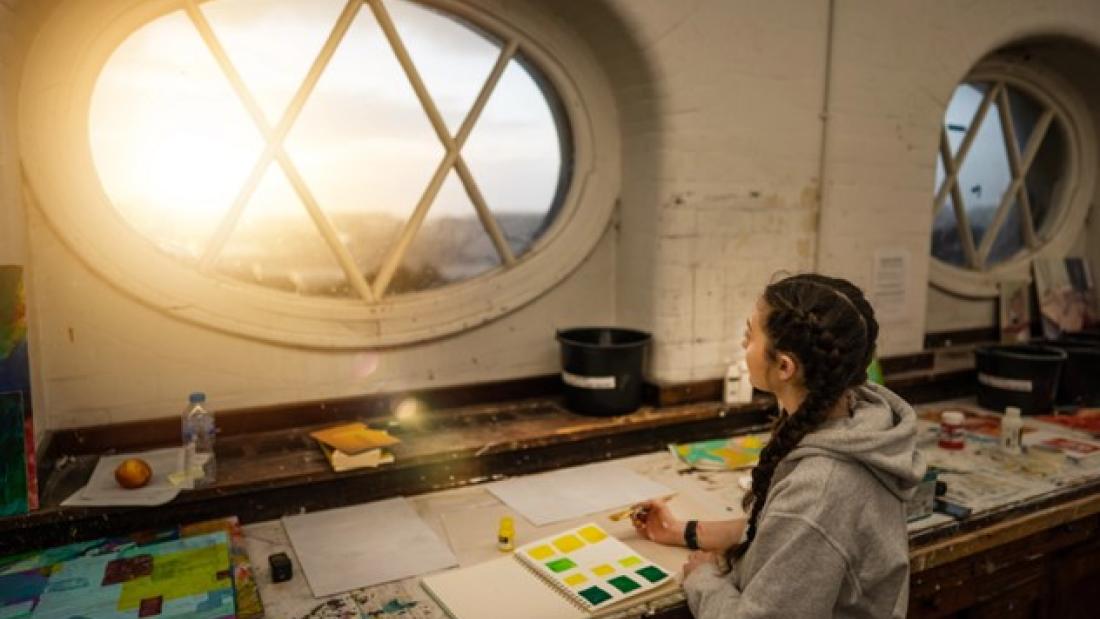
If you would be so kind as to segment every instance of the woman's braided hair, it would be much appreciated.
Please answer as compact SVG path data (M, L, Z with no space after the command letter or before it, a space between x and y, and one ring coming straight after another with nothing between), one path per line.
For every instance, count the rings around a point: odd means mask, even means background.
M878 329L873 310L860 289L846 280L814 274L806 274L789 277L768 286L762 296L768 309L763 328L771 343L766 353L773 362L780 352L792 355L800 365L807 396L796 411L782 411L772 426L771 438L761 453L759 464L753 469L751 491L744 496L743 506L746 511L751 510L747 525L745 542L726 551L728 564L744 555L756 534L758 522L777 466L795 448L805 435L820 425L828 413L848 390L865 382L867 368L873 358Z

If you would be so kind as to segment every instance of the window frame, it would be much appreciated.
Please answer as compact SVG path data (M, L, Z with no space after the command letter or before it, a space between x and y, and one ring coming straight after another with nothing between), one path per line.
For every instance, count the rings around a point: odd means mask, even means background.
M1034 258L1064 257L1070 251L1087 216L1094 193L1097 159L1095 137L1091 116L1079 92L1054 72L1033 60L1025 61L1004 57L983 60L960 82L1003 82L1020 90L1054 111L1055 121L1061 124L1066 142L1066 168L1061 187L1052 198L1051 211L1038 232L1042 238L1037 248L1025 248L1012 258L983 270L964 268L941 261L930 252L930 280L933 285L948 292L967 297L986 298L998 296L998 283L1005 281L1031 281L1030 265ZM946 106L940 114L939 128L943 131ZM940 186L934 186L933 196L940 191ZM936 158L942 157L938 148Z
M614 99L600 73L585 47L568 31L524 3L507 12L508 23L494 14L486 0L415 0L508 40L515 39L527 61L535 64L557 93L573 150L561 165L571 165L570 182L551 225L512 268L499 267L471 279L430 290L385 297L368 305L361 298L335 299L302 297L243 283L212 273L201 273L161 252L152 241L137 234L113 207L98 178L91 151L88 124L91 96L99 73L116 47L144 24L185 6L186 0L61 0L28 53L20 96L20 139L29 196L67 247L98 275L139 301L168 315L230 334L303 348L356 349L420 342L460 332L505 315L541 296L576 269L593 250L610 221L619 187L621 153ZM370 17L369 0L358 10ZM75 145L60 153L57 144Z

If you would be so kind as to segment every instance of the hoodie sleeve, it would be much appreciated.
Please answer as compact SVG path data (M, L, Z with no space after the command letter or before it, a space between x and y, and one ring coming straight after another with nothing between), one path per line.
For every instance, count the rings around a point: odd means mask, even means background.
M819 528L798 514L770 511L763 520L753 543L752 555L759 566L743 591L738 589L732 574L723 575L713 566L702 566L685 579L683 586L690 609L696 619L732 619L797 617L804 618L831 618L847 571L846 560Z

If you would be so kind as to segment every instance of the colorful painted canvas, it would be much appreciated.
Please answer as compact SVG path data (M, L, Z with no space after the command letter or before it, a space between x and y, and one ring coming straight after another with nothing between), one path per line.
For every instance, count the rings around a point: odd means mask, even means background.
M0 516L20 514L39 507L34 452L34 439L31 411L29 360L27 338L27 325L23 283L23 270L21 266L0 265Z
M0 618L133 617L177 616L221 618L261 619L264 614L237 519L233 517L114 538L103 538L0 559Z
M696 469L717 470L734 470L755 466L759 459L761 451L767 442L769 435L765 433L737 436L727 439L718 439L682 444L670 444L669 449L673 455L686 464Z
M594 611L663 585L670 580L670 575L654 563L642 557L634 550L595 524L589 523L523 546L516 551L516 556L545 580L561 591L586 610Z

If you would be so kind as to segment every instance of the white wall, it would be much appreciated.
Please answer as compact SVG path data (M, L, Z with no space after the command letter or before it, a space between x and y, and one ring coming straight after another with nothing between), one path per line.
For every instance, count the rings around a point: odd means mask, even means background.
M978 59L1011 40L1035 34L1070 34L1095 45L1100 41L1100 4L1083 0L984 0L966 3L865 0L836 0L829 72L825 72L830 5L817 0L723 0L671 2L664 0L551 0L540 5L588 42L595 62L587 70L605 72L618 99L623 145L623 183L616 220L583 266L545 296L503 318L456 337L415 346L356 353L306 351L258 343L175 321L120 293L87 269L33 211L27 219L38 341L33 352L43 379L40 418L53 428L173 415L190 389L206 389L220 406L233 407L491 380L553 372L558 368L553 328L573 324L616 323L653 330L655 342L649 375L660 383L719 377L724 359L735 354L745 316L763 285L778 271L818 269L870 286L875 250L902 247L911 253L908 310L885 323L881 351L887 355L921 349L928 304L948 307L933 323L955 324L949 300L927 292L932 187L939 126L953 89ZM20 227L18 194L12 189L14 158L6 147L0 158L0 222ZM23 27L4 14L0 38L25 46L44 0L18 2ZM6 86L13 81L19 49L0 60ZM959 324L980 322L984 309L959 310ZM5 134L12 128L10 92L2 94ZM828 82L828 124L823 133L822 112ZM1098 226L1094 216L1089 235L1095 240ZM1096 264L1097 243L1087 243Z

